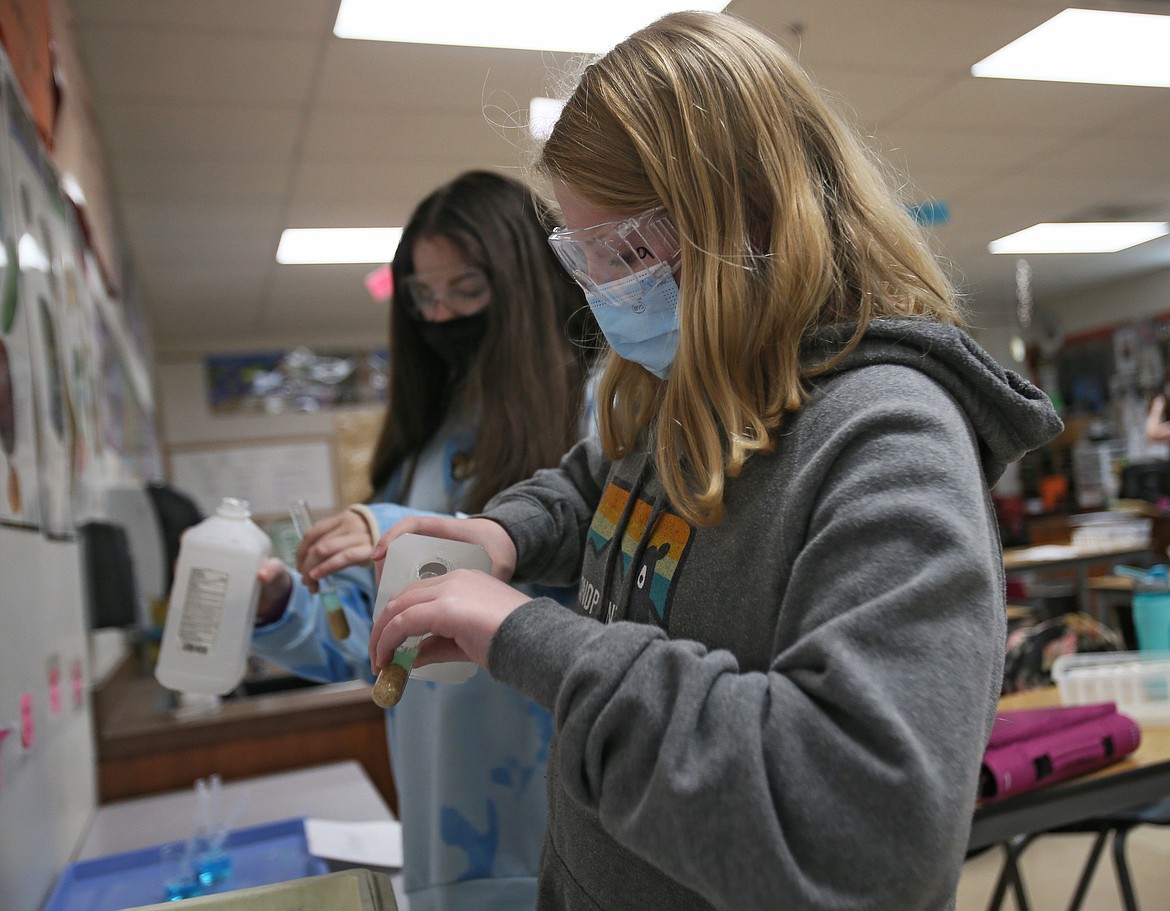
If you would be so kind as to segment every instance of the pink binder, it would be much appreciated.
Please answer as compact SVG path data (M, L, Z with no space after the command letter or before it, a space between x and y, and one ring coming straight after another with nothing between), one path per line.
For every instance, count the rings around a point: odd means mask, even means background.
M1118 712L1113 702L1088 705L1009 711L998 714L984 755L980 779L980 801L985 803L1000 800L1115 763L1136 750L1141 740L1141 728L1132 718Z

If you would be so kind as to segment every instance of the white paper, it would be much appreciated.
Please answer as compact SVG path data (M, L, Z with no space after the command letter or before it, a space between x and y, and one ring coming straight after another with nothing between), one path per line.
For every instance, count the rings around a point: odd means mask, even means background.
M398 869L402 867L403 859L401 824L395 820L354 822L345 822L306 818L304 824L308 850L311 855L358 864L365 866Z
M1081 553L1082 549L1069 545L1041 545L1018 550L1014 552L1016 559L1037 561L1044 560L1057 560L1078 557Z

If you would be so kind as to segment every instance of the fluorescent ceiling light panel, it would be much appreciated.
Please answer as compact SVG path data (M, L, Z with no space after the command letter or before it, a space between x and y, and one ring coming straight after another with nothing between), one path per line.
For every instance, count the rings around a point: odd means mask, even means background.
M20 237L17 246L17 256L20 268L24 270L34 269L46 273L51 272L51 264L40 243L31 233L27 232Z
M973 76L1051 81L1170 87L1170 16L1077 9L1067 9L974 65L971 69Z
M1165 235L1170 232L1167 222L1100 222L1096 223L1041 223L990 242L988 250L994 254L1093 253L1109 253L1119 251Z
M445 45L560 51L590 54L605 52L632 33L669 12L690 9L721 11L729 0L593 0L580 7L568 8L553 0L430 0L422 3L405 0L342 0L333 33L344 38Z
M531 136L538 141L544 141L549 137L566 103L565 101L544 97L535 97L530 100L528 126Z
M284 264L386 263L391 261L402 234L402 227L384 227L380 228L288 228L283 231L276 255L277 262Z

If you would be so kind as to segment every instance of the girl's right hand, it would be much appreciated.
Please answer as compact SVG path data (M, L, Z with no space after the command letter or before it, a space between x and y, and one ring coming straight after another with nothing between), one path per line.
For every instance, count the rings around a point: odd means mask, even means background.
M296 566L306 587L314 593L318 590L318 580L349 566L370 562L375 542L371 538L370 530L363 518L355 512L347 509L333 516L314 523L307 531L298 545L296 553Z
M481 545L492 561L492 576L505 582L510 581L514 572L517 555L515 546L509 535L499 523L485 518L458 518L439 516L412 516L399 521L384 534L374 547L370 557L375 562L377 578L380 583L382 565L388 544L405 533L416 534Z
M1163 442L1170 441L1170 422L1167 422L1166 409L1168 405L1165 394L1159 394L1152 402L1149 409L1145 426L1147 439L1152 442Z

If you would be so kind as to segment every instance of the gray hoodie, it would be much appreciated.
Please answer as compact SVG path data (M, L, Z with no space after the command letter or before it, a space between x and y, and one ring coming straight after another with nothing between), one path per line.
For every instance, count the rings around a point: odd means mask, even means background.
M568 453L562 464L496 496L484 512L507 528L518 549L517 581L580 582L577 611L542 598L520 607L500 627L489 654L492 673L554 712L548 825L538 907L576 909L877 909L951 909L965 851L980 762L999 694L1005 628L1002 553L988 489L1009 462L1054 436L1062 426L1043 392L998 365L961 330L921 320L881 320L841 366L815 380L812 398L781 430L774 453L753 456L726 488L724 520L713 527L692 527L670 511L646 451L609 463L589 440ZM836 327L809 338L805 356L819 362L849 337L851 327Z

